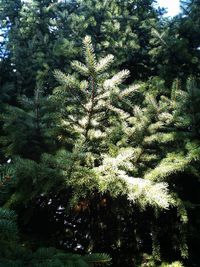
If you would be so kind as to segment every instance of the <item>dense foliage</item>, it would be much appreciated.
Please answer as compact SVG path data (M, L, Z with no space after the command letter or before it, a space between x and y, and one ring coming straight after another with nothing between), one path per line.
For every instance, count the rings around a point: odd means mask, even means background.
M188 267L200 266L198 251L200 239L200 219L199 215L200 199L200 77L200 0L181 1L182 12L174 18L163 17L164 10L156 10L154 0L109 0L105 1L91 0L33 0L27 1L17 0L0 1L0 186L0 266L77 267L97 266Z

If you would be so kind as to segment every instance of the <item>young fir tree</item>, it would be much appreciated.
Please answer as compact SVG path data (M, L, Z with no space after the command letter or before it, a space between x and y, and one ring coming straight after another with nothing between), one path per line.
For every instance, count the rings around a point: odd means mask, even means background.
M50 112L49 117L53 118L57 129L52 135L57 137L56 142L60 142L61 149L56 153L50 154L48 149L46 154L39 152L37 159L24 154L13 152L9 154L24 156L13 160L16 180L10 198L3 202L8 206L14 207L23 213L23 220L31 222L33 207L39 206L38 210L45 206L48 210L52 209L50 221L60 220L60 226L63 230L67 227L62 221L75 224L78 232L75 243L72 239L70 245L65 234L56 242L66 244L71 248L76 247L79 237L83 240L88 236L86 245L83 241L85 251L99 250L101 242L119 250L127 239L128 229L124 238L123 231L125 224L126 213L120 207L122 201L127 208L128 223L132 227L133 223L131 211L138 206L144 208L148 206L167 209L173 202L169 194L165 183L156 183L143 179L142 176L134 175L134 150L131 145L126 147L116 145L122 134L121 119L126 120L129 115L124 106L125 99L134 94L141 85L134 85L127 88L121 84L129 74L126 69L114 75L109 73L108 69L114 58L110 55L97 61L93 49L90 37L85 37L84 42L84 52L86 64L75 61L72 66L77 72L72 75L66 75L59 71L55 71L55 75L60 84L48 100L56 108L56 112ZM4 128L7 133L6 140L11 140L10 145L20 145L24 140L15 139L15 133L21 131L23 125L27 122L28 132L32 133L35 128L36 118L35 107L33 103L21 109L17 108L11 109L6 115ZM68 207L68 199L70 199L70 208L75 206L74 210L80 209L88 211L88 218L83 216L80 220L73 214L66 215ZM116 236L110 237L109 232L109 222L104 218L104 223L101 217L103 209L108 214L108 218L112 219L112 226L116 228ZM43 117L46 111L41 108L40 117L41 133L47 133L49 129ZM87 233L81 228L80 221L88 224ZM57 235L53 237L51 232L51 238L45 241L49 244L55 244L53 240ZM64 209L63 217L59 218L60 208ZM115 204L108 209L106 201ZM22 229L24 223L20 217ZM38 243L42 238L38 235ZM103 233L109 234L108 239ZM131 253L127 261L130 262ZM122 260L116 257L118 262ZM48 199L46 204L44 198ZM9 119L14 117L14 121Z
M166 208L170 199L166 193L164 185L160 181L169 182L170 188L174 193L179 193L175 175L184 171L198 175L198 140L199 118L198 106L199 100L199 90L193 79L188 79L187 92L182 90L175 84L172 90L171 98L155 96L147 93L143 107L134 106L131 101L131 97L140 89L141 85L130 86L126 89L120 85L124 78L128 76L128 71L123 71L113 76L107 70L113 58L110 54L98 63L94 54L90 38L87 37L84 42L86 65L76 61L71 64L80 74L66 75L59 71L54 72L61 85L57 87L48 101L57 106L57 114L53 117L56 121L59 134L57 136L62 148L56 155L43 154L39 163L25 159L18 160L15 166L16 184L17 191L12 198L10 203L30 200L37 196L41 196L57 190L56 195L63 188L70 188L72 193L71 206L78 202L77 209L87 210L96 196L100 195L99 201L103 201L109 197L116 199L126 198L132 203L138 204L144 208L148 205L159 206ZM182 230L187 220L184 204L176 194L173 203L178 209L178 219L174 219ZM187 254L183 232L168 225L168 232L175 233L179 240L169 240L176 246L180 246L182 256ZM153 225L151 231L154 247L156 249L157 238L162 239L161 229L155 220L151 218ZM118 230L121 231L125 215L117 214L121 221ZM92 226L95 216L90 214L91 221L87 222ZM90 245L95 247L94 235L90 241ZM159 213L159 222L163 218L170 219ZM101 225L102 221L97 218L97 224ZM127 206L127 210L131 211L132 208ZM88 78L80 81L82 77ZM98 207L96 213L98 218ZM123 239L120 237L117 242Z
M11 105L5 105L5 111L1 116L1 120L3 123L3 131L4 135L1 138L1 143L4 148L4 153L7 158L12 157L19 156L37 161L40 159L41 154L45 151L51 150L56 145L51 138L51 132L53 136L54 127L53 118L47 114L51 112L51 110L55 110L55 106L52 105L48 99L48 97L45 97L43 92L43 85L38 85L35 91L34 97L31 98L24 95L17 98L17 106Z
M73 188L74 201L82 197L86 197L88 193L97 190L102 193L108 192L114 197L121 195L126 195L130 201L137 202L145 206L147 204L159 206L163 208L167 208L170 201L170 197L167 193L166 185L161 183L157 184L153 184L148 180L132 176L133 172L133 167L132 160L134 156L134 152L130 146L112 152L112 132L119 118L125 119L130 115L121 108L114 105L116 95L118 95L118 103L131 94L138 88L138 85L134 85L122 90L120 88L121 83L128 77L130 71L124 70L114 75L110 76L107 70L110 65L113 61L113 56L109 55L98 62L94 53L90 37L87 36L84 40L84 46L85 64L77 61L72 62L72 66L81 76L88 78L81 81L74 75L66 75L59 71L55 71L55 76L61 85L55 89L52 98L60 105L60 122L70 133L66 136L59 136L60 139L65 139L66 144L66 148L57 153L57 162L63 170L66 177L66 184Z
M168 204L173 202L170 196L166 194L166 184L161 183L155 184L134 175L134 151L131 146L123 147L117 146L116 144L121 134L121 130L119 124L129 116L124 107L124 101L127 97L127 103L129 98L141 86L135 85L120 89L121 82L129 75L128 71L122 71L114 75L109 73L108 68L114 58L110 55L100 60L98 63L94 53L90 38L86 37L84 41L84 51L86 64L81 63L76 61L72 62L72 66L80 74L66 75L59 71L55 71L55 76L61 85L55 89L51 98L53 102L57 103L59 109L58 113L59 117L58 123L59 127L65 129L65 133L58 134L58 138L64 147L55 156L43 155L42 160L52 168L56 168L58 173L61 172L62 176L65 181L65 186L71 189L72 194L71 205L78 204L75 209L85 210L89 212L88 216L89 220L83 216L82 221L86 220L90 226L86 235L90 236L89 241L88 250L92 250L98 247L97 245L103 237L103 243L106 239L101 235L105 231L100 225L104 225L104 229L110 229L104 217L104 223L102 221L99 206L102 206L102 201L106 201L110 198L120 200L115 203L115 211L120 210L119 203L121 198L126 198L125 205L127 209L132 210L132 204L138 205L143 208L149 206L166 208ZM118 232L115 238L111 238L108 242L114 242L112 246L120 249L119 240L124 239L120 235L123 225L124 216L123 211L120 215L112 212L113 216L118 216L116 225ZM72 218L67 218L74 223L77 221ZM80 226L78 231L82 231ZM79 80L84 77L87 79ZM116 131L116 125L119 126Z

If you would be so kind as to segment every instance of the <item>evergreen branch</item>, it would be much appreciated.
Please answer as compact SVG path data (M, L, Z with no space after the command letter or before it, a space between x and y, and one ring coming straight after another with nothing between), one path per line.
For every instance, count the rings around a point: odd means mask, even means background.
M108 69L111 64L112 64L114 60L114 56L112 55L108 55L104 58L100 59L100 60L96 66L96 72L99 73L97 74L102 73Z
M90 74L94 74L97 62L96 64L96 57L94 53L94 49L91 41L91 37L90 36L86 36L83 41L84 50L85 56L85 60L87 64L87 66L90 72Z
M107 104L107 108L112 111L116 113L122 120L124 119L128 119L130 116L130 114L126 112L122 109L116 107L110 104Z
M71 89L77 89L79 88L79 84L77 80L76 80L74 76L67 74L69 75L66 75L62 72L59 70L54 70L54 75L57 81L61 84L65 86L66 88Z
M158 166L147 174L146 173L145 178L151 180L155 181L166 180L166 178L175 173L182 172L187 168L190 163L190 159L185 157L186 156L176 153L169 153L166 158L163 159Z
M102 165L96 168L96 170L99 176L99 185L102 191L109 191L113 196L122 195L127 195L128 199L132 202L136 202L143 208L148 205L155 206L166 209L173 204L173 200L168 191L166 183L154 183L151 181L140 178L131 177L128 173L133 169L132 159L134 155L134 150L130 149L122 149L118 155L114 158L107 155L104 156L103 163Z
M82 75L88 77L89 73L89 71L87 67L82 63L78 61L73 61L71 64L72 68L77 71Z
M58 70L55 70L54 73L55 76L58 81L66 87L68 87L69 91L69 92L76 100L86 112L87 110L85 106L81 101L77 91L75 89L81 88L79 86L79 84L75 78L71 75L67 75L67 77L65 74ZM54 91L54 93L59 94L60 90L56 91Z
M120 91L119 98L119 99L123 99L123 98L128 96L132 93L137 91L141 86L142 85L137 84L139 85L132 85L130 86L126 89L121 92Z
M89 255L86 255L85 254L84 259L86 262L95 266L107 266L111 264L111 260L112 260L110 256L104 253L93 253Z
M127 70L123 70L119 72L110 79L106 80L103 85L104 88L106 89L110 89L119 85L129 76L130 72Z

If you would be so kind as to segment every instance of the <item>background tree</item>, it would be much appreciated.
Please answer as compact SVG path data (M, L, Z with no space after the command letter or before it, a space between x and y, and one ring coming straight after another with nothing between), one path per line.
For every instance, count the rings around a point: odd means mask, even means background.
M182 13L171 19L166 19L160 22L159 27L153 29L154 38L152 40L154 46L150 53L153 57L153 61L158 63L158 72L159 76L163 78L168 86L172 84L174 79L178 78L184 82L186 82L187 78L191 75L196 76L196 78L199 78L199 60L200 56L199 43L199 5L198 1L181 1Z
M153 1L145 0L141 2L135 0L123 2L117 1L107 1L101 6L97 0L79 1L61 1L53 0L39 1L36 0L32 1L1 1L1 16L6 35L9 41L4 48L7 58L7 63L10 73L9 77L12 77L12 83L15 87L15 94L25 94L28 96L32 96L38 82L42 82L46 93L50 93L55 84L52 78L52 70L56 68L63 70L70 69L70 61L75 58L79 59L82 44L82 40L87 34L92 35L97 46L97 53L113 54L119 58L116 61L116 67L129 68L134 75L134 79L143 78L147 78L154 73L154 68L151 64L151 56L148 54L151 49L152 28L157 27L158 20L158 16L152 5ZM8 79L2 77L2 85L8 83Z

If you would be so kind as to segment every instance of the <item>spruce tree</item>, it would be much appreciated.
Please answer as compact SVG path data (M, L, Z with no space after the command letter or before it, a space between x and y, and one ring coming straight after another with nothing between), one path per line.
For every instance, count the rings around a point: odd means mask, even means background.
M37 83L42 81L46 90L45 93L50 93L55 84L51 71L56 68L66 71L71 71L70 62L73 58L80 55L82 40L86 34L92 35L97 46L96 52L100 54L112 53L119 58L115 63L116 67L127 66L134 74L134 79L147 78L154 73L154 66L151 65L151 56L148 54L152 47L152 28L157 27L158 17L152 5L153 1L146 0L140 1L133 0L124 2L116 1L107 1L101 5L96 0L82 1L57 1L59 0L39 1L36 0L32 1L11 1L7 2L3 1L0 3L1 15L6 34L4 41L6 44L3 48L9 60L6 64L10 71L9 79L15 87L15 94L25 94L28 96L32 96ZM8 82L5 76L3 84ZM133 79L130 75L129 79Z
M169 87L173 83L174 79L178 78L185 83L188 77L191 75L199 78L199 71L200 67L199 62L200 57L199 48L199 27L200 23L199 18L199 1L189 1L179 1L182 8L181 13L175 17L171 18L161 22L158 27L153 29L153 33L154 37L151 41L152 41L153 48L150 52L154 62L157 62L158 66L158 75L164 79Z
M59 103L60 107L60 123L68 129L70 135L58 138L65 138L66 146L71 146L70 150L63 150L59 152L57 156L58 162L61 161L61 167L66 166L64 170L67 184L73 187L74 197L85 197L90 190L98 189L103 193L108 191L114 196L126 194L128 198L134 202L140 201L142 195L144 204L148 204L157 205L167 209L170 200L164 184L154 184L141 178L130 177L133 170L132 160L134 156L133 151L131 147L123 148L112 153L110 151L112 145L112 131L119 118L124 120L129 116L127 112L119 107L115 106L114 100L118 94L118 105L120 105L120 101L130 94L132 94L140 86L136 85L129 86L127 89L120 90L120 84L129 76L129 71L123 70L114 75L110 76L107 70L113 60L113 56L111 55L101 59L97 63L90 37L84 38L84 52L86 64L76 61L72 62L72 67L82 76L87 78L80 82L75 75L66 75L59 71L55 71L55 76L61 85L54 90L53 99Z
M3 114L1 116L1 120L3 124L3 133L1 137L0 141L3 147L2 149L7 159L19 156L37 161L39 160L41 155L44 151L47 152L52 150L56 147L56 143L52 139L55 128L54 118L48 115L53 110L55 110L55 107L43 93L43 88L44 88L42 84L38 84L33 97L27 97L23 95L17 98L17 106L13 105L5 105Z
M151 42L153 37L152 30L153 28L157 28L158 15L153 5L153 1L145 0L139 1L135 0L127 1L105 1L102 5L96 0L88 0L84 1L78 0L74 9L67 19L71 29L70 38L64 36L67 45L71 39L71 43L75 42L75 46L79 47L78 54L81 48L81 42L85 35L93 36L94 43L96 47L96 53L105 55L112 53L117 59L114 64L118 68L125 67L131 70L133 74L133 79L147 78L154 73L155 69L151 64L151 57L149 53L154 46L155 45ZM65 50L62 52L66 53Z
M4 36L4 40L6 43L4 50L8 59L7 59L10 72L10 76L9 80L13 80L15 89L15 96L21 94L25 94L30 97L33 96L35 88L38 82L43 82L45 89L49 90L50 85L49 74L50 69L49 65L52 63L51 58L55 37L50 28L54 26L52 21L55 19L55 5L57 1L36 1L0 1L1 17L2 21L5 28L6 36ZM9 83L6 79L2 82Z
M121 247L119 240L123 240L122 230L125 216L129 217L128 222L132 226L132 217L131 213L133 209L153 207L157 209L167 209L174 201L168 192L166 183L155 183L140 176L134 172L134 150L131 144L121 147L118 143L122 140L123 130L121 123L128 119L129 114L125 107L133 108L129 98L142 86L138 84L123 87L122 82L128 77L129 71L123 70L115 74L108 69L113 61L113 56L109 55L98 60L95 55L90 37L86 37L83 44L84 50L85 64L77 61L72 62L72 66L77 72L67 75L60 71L55 70L55 76L60 84L46 101L51 106L56 107L56 110L50 112L47 116L45 106L39 106L40 116L41 133L49 132L51 137L57 144L58 152L50 151L40 146L37 158L29 156L33 154L24 154L23 141L21 151L13 150L9 154L12 158L15 179L14 190L4 203L8 206L23 212L23 216L28 222L32 218L30 213L34 211L34 206L40 205L39 210L43 205L55 212L52 216L60 220L58 215L60 208L64 209L64 217L70 226L72 221L78 231L79 236L83 241L85 251L100 250L99 242L107 243L117 249ZM16 141L15 137L25 123L27 129L24 133L32 133L37 125L34 101L25 98L27 104L19 108L10 108L6 114L4 129L7 134L6 138L9 142L5 146L5 151L9 151L9 145L20 145L21 141ZM105 238L104 231L109 232L109 222L102 215L102 210L113 210L113 225L117 225L116 236ZM84 237L79 220L80 216L75 215L79 208L82 220L88 222L87 233L88 239ZM53 120L53 135L45 121L45 115ZM128 214L126 215L119 205L122 201L127 208ZM72 249L74 241L66 242ZM48 136L44 133L43 137L46 142ZM104 221L106 231L101 227ZM84 210L88 214L88 218L83 214ZM26 229L22 221L20 227ZM102 235L103 241L96 239ZM62 230L67 227L61 223ZM95 238L94 232L99 231ZM28 140L28 135L22 141ZM17 154L20 158L14 158ZM21 128L16 127L21 124ZM110 202L111 206L106 205ZM35 145L31 146L36 149ZM116 213L120 211L120 215Z

